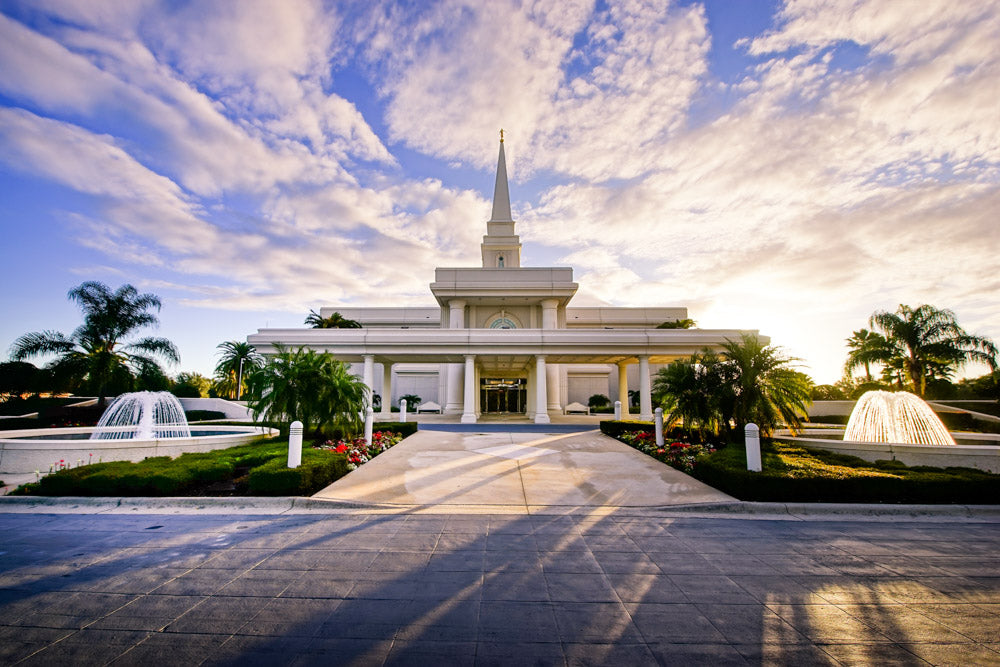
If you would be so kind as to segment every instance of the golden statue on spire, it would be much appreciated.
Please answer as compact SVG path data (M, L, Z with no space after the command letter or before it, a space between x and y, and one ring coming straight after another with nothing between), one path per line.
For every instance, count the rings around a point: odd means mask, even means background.
M504 131L501 127L500 132L500 142L503 143L504 141Z

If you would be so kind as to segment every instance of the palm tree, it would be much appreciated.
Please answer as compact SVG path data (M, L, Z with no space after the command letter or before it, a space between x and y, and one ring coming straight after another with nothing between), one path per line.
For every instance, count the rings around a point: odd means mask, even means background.
M702 440L706 431L716 435L727 422L731 412L732 394L724 380L723 362L717 354L707 349L684 360L677 360L659 371L653 384L652 391L658 402L669 411L666 420L667 424L680 420L688 431L694 430Z
M246 342L238 341L226 341L218 345L220 359L215 368L215 373L218 386L230 396L240 400L245 385L244 378L261 367L264 363L264 359L257 351L255 347Z
M912 391L922 397L926 394L927 379L947 377L956 369L971 361L985 363L994 371L997 367L997 348L990 339L969 334L959 326L954 313L946 309L939 309L926 304L913 308L901 304L895 312L877 311L869 318L870 327L880 329L892 352L886 363L904 376Z
M863 328L853 332L851 337L846 340L849 351L845 369L848 379L857 367L863 367L865 372L865 382L870 384L874 381L871 372L871 363L886 363L891 356L892 351L886 339L879 334Z
M288 425L296 419L319 434L335 429L355 434L362 426L362 417L369 403L368 389L361 379L349 373L346 365L335 359L330 354L301 349L290 351L279 346L277 354L268 357L264 365L247 378L249 407L258 421L263 418Z
M660 324L655 328L660 329L688 329L696 327L696 323L693 319L687 318L675 320L667 321Z
M55 354L59 357L49 365L55 375L87 382L91 391L97 394L100 406L105 406L108 387L131 388L135 376L160 367L154 357L158 356L176 364L180 359L176 346L165 338L145 337L127 344L126 339L137 330L159 324L158 318L150 310L160 311L161 300L153 294L140 294L132 285L126 284L112 292L108 285L89 280L69 291L68 298L79 303L84 315L84 322L68 336L56 331L44 331L25 334L15 341L10 352L11 359L19 361L38 355Z
M362 326L359 322L349 319L343 317L339 312L335 312L328 317L325 318L311 309L304 323L314 328L361 328Z
M778 347L763 344L756 335L742 334L740 341L727 341L723 346L723 356L726 361L727 382L734 392L733 418L740 431L748 423L756 423L762 435L769 435L779 423L783 422L795 432L801 428L800 416L805 414L810 401L812 383L809 377L791 367L799 359L783 355Z

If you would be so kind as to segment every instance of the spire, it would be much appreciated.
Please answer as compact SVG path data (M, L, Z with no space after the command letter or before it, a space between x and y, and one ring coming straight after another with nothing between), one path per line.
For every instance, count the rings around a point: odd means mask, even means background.
M503 129L500 132L500 144L492 212L490 222L513 222L511 212L508 183L504 150Z

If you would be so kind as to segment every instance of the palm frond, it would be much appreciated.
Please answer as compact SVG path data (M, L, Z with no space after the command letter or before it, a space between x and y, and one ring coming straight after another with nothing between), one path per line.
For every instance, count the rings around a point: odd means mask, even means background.
M10 358L14 361L22 361L31 357L43 354L65 354L71 351L76 347L73 341L57 331L43 331L25 334L16 339L10 349Z

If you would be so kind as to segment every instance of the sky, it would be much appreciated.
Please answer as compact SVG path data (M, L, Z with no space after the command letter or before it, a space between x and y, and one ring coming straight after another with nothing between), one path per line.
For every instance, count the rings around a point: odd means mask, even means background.
M839 379L846 354L845 340L875 311L925 303L953 310L964 329L1000 342L1000 110L1000 1L931 0L414 1L213 0L205 3L140 0L0 0L0 260L6 285L0 297L0 354L29 330L73 331L82 318L65 294L85 280L131 285L162 298L158 334L176 342L182 361L167 371L213 372L217 344L270 327L299 327L310 310L326 306L434 305L428 286L438 266L476 266L490 208L500 128L504 129L512 203L526 266L573 266L580 287L572 305L685 306L701 328L759 329L821 384Z

